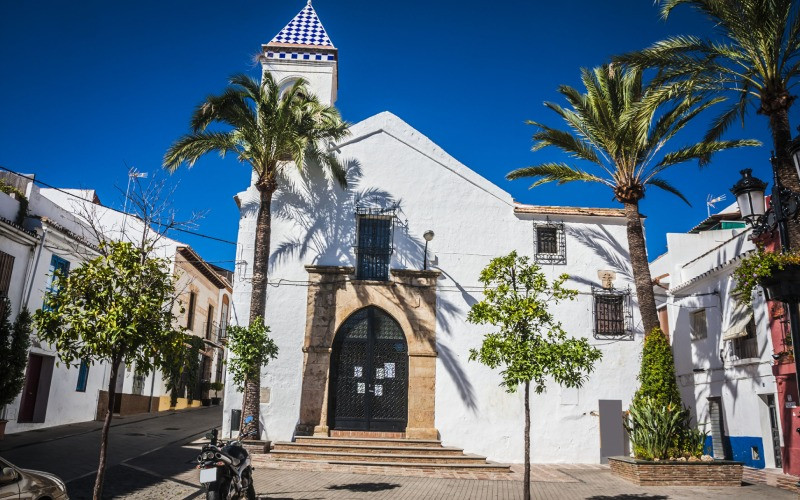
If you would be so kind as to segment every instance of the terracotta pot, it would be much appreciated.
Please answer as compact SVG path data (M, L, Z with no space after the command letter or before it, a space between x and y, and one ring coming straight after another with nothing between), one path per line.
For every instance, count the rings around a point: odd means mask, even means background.
M759 283L764 290L766 299L790 303L794 304L800 302L800 265L786 265L783 270L775 270L770 277L761 279Z

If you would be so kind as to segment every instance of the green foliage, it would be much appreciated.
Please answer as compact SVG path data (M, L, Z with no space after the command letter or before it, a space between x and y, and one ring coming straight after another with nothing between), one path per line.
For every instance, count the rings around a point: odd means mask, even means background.
M263 319L258 317L247 327L231 325L228 329L229 335L228 347L229 351L228 370L233 376L233 382L239 390L243 390L245 381L254 378L259 377L261 368L266 366L270 360L277 358L278 348L274 341L269 336L269 327L264 324Z
M470 360L476 360L492 368L502 368L503 385L509 393L515 391L520 383L532 382L537 393L545 392L548 376L566 387L580 387L602 355L601 351L591 346L586 338L568 338L561 325L547 307L565 300L574 300L578 291L563 287L568 277L565 273L550 283L538 265L529 263L528 257L519 257L515 251L508 255L493 259L481 273L480 280L484 287L484 299L473 305L468 315L468 321L475 324L487 324L497 327L498 331L485 335L481 348L470 350Z
M15 219L15 224L22 225L27 212L29 201L23 192L14 186L8 183L4 180L0 178L0 191L9 195L13 194L19 203L19 207L17 215Z
M654 404L661 406L673 406L681 407L681 398L675 374L673 353L668 339L660 328L655 328L645 336L639 378L640 386L633 398L633 405L637 405L647 399L652 400Z
M193 335L187 335L177 355L170 358L167 365L163 367L162 371L167 381L166 387L170 392L171 406L175 406L178 397L183 397L184 393L190 402L196 398L196 394L197 378L199 374L199 363L200 353L204 347L203 339Z
M11 306L7 297L1 297L0 302L0 358L4 365L4 369L0 371L0 407L11 403L21 391L24 380L24 375L32 326L31 315L27 309L21 310L12 326L9 320Z
M678 404L661 404L651 398L642 398L631 406L629 411L630 421L625 421L625 427L630 437L634 447L634 456L639 459L646 460L661 460L681 458L701 457L707 433L693 428L689 424L690 415L688 410L684 409Z
M769 252L765 251L763 247L759 247L757 252L743 259L740 263L739 267L734 271L733 276L736 282L736 288L732 291L737 300L750 305L752 298L752 294L762 279L771 277L773 273L778 270L782 270L787 266L800 265L800 254L792 252L787 253Z
M735 96L730 106L714 120L706 136L707 140L717 139L731 125L739 121L744 123L748 110L754 103L759 113L770 115L788 111L794 99L789 93L800 80L800 66L796 63L800 54L800 8L795 0L659 0L661 15L665 20L677 6L685 5L707 17L715 29L713 38L702 38L695 36L673 36L658 42L646 49L619 57L619 61L643 67L657 67L661 80L684 83L689 93L722 94ZM784 126L789 130L788 119Z
M221 382L214 382L210 384L210 389L212 390L217 394L224 389L224 384Z
M235 154L239 161L250 165L258 177L256 186L277 182L281 170L293 164L302 169L308 161L326 169L342 186L346 185L345 171L335 154L327 150L327 145L348 136L348 124L342 120L337 108L323 104L309 92L307 81L299 79L282 93L281 88L269 72L264 72L261 85L248 75L235 75L230 78L229 85L221 94L210 96L196 108L191 120L192 132L178 139L165 153L163 165L172 172L184 163L190 167L203 155L216 151L223 157L229 153ZM206 130L211 124L229 127L225 132Z
M582 83L586 89L585 93L563 84L558 90L569 104L568 108L549 102L544 104L560 116L567 128L563 130L532 121L527 122L535 127L533 152L552 145L595 171L584 170L575 164L549 162L514 170L507 175L508 179L529 178L536 179L531 188L551 181L560 184L576 181L596 182L611 187L617 200L624 203L637 201L644 197L646 187L653 186L678 196L688 204L688 200L673 186L660 175L670 167L692 160L708 161L712 154L723 150L745 146L758 146L760 142L753 140L724 140L708 139L670 151L666 150L666 144L698 115L723 99L704 99L698 96L676 98L676 94L671 87L643 81L643 69L607 65L590 70L582 69Z
M174 278L169 271L169 260L148 257L144 250L134 247L130 242L103 242L100 247L101 255L85 263L66 276L58 272L54 277L53 290L46 293L43 308L36 311L34 318L40 340L53 345L59 354L60 360L68 364L82 360L115 364L122 362L130 366L135 365L139 373L149 373L154 368L167 368L182 354L187 335L175 327L173 310L174 298Z

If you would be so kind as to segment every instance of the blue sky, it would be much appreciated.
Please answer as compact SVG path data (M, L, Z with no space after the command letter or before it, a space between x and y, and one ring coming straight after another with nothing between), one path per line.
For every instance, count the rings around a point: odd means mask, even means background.
M347 121L356 122L386 109L395 113L465 164L512 194L521 203L616 207L609 189L598 185L544 186L528 191L526 181L505 181L505 174L512 169L539 162L566 160L557 150L530 152L532 128L523 123L530 119L560 126L556 116L541 104L548 99L560 102L556 89L560 84L579 85L579 68L602 64L615 54L641 48L672 33L710 34L710 26L700 15L682 8L665 24L649 0L566 0L558 2L495 2L316 0L314 6L340 54L338 107ZM260 73L252 58L305 4L305 0L151 1L63 1L3 2L0 8L0 166L34 174L44 181L62 187L96 189L105 205L121 206L128 165L152 173L159 172L163 152L187 127L190 113L205 95L222 90L229 75L239 72ZM769 179L769 136L766 119L751 111L747 128L734 127L727 136L759 138L766 146L721 154L702 172L695 163L677 167L666 176L689 197L692 208L667 193L649 191L640 208L646 216L650 259L665 251L665 232L685 232L706 216L706 195L729 194L741 168L750 167L761 179ZM208 210L197 231L235 241L239 215L232 197L247 186L250 172L232 158L221 160L213 155L170 178L179 183L173 203L180 214ZM234 246L183 235L179 238L193 246L208 260L232 268L235 251ZM676 142L676 146L702 134L706 123L701 120ZM789 116L794 125L800 124L797 105Z

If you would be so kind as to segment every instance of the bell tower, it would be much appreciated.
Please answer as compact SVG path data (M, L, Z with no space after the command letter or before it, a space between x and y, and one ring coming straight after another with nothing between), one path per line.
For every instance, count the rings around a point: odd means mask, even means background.
M262 45L262 67L264 71L269 71L275 80L282 88L291 85L298 77L308 81L309 88L323 104L333 105L337 97L338 73L338 51L333 45L309 0L306 6L268 43Z

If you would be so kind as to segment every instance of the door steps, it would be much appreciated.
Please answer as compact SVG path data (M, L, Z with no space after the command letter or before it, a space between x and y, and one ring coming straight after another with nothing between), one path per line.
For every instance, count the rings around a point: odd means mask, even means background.
M511 472L508 465L489 462L482 456L464 453L460 448L442 446L441 442L437 440L399 439L380 438L296 437L294 442L275 442L269 458L283 462L300 462L349 466L370 466L421 469L474 472Z

